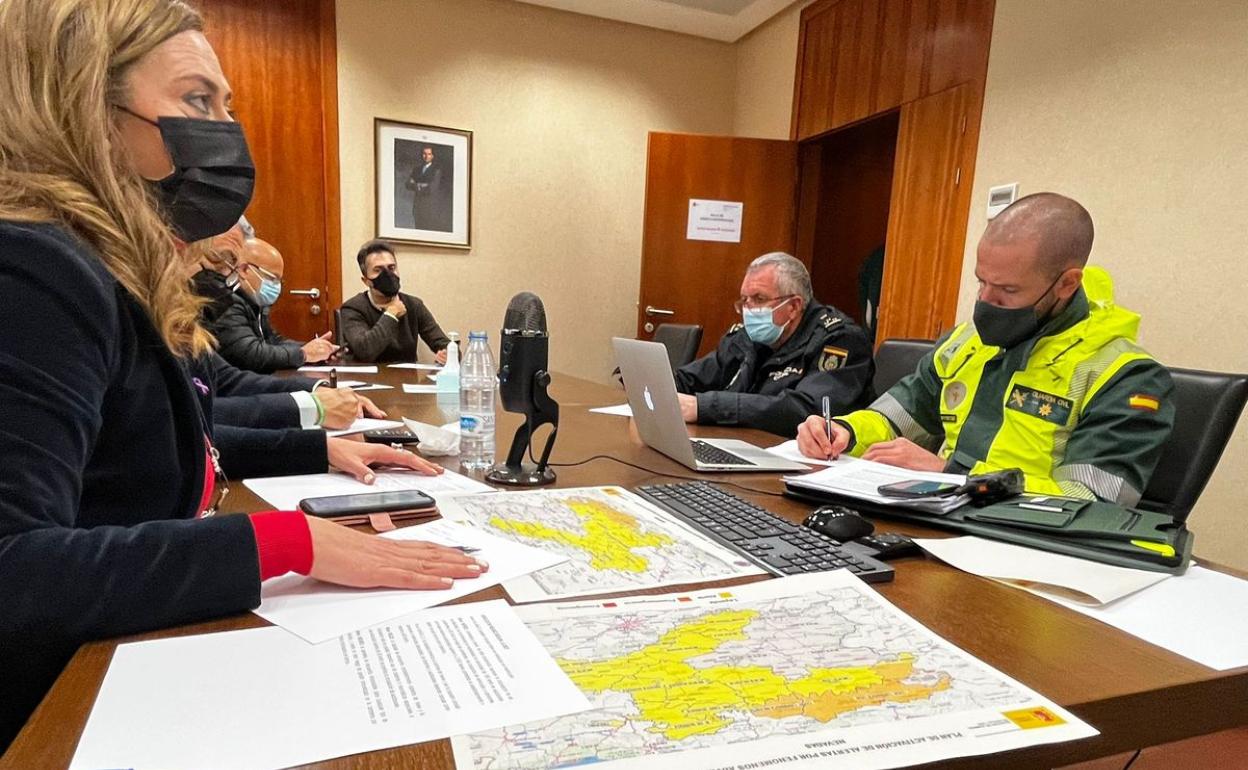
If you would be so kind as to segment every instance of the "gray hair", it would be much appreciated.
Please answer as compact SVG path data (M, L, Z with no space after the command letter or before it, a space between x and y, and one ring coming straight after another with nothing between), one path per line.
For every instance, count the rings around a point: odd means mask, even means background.
M813 300L813 292L810 275L804 263L789 254L782 252L772 252L763 255L752 261L746 270L747 274L756 272L768 266L775 266L778 290L785 295L795 295L801 297L805 305L809 306Z

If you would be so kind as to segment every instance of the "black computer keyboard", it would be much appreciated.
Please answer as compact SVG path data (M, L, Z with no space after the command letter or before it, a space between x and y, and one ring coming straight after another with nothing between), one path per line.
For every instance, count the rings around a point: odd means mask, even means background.
M720 543L740 553L773 574L786 575L846 568L866 582L885 582L894 579L893 567L869 557L867 549L852 543L842 544L826 536L792 523L754 504L705 482L685 482L670 484L644 486L637 489L638 494Z
M703 441L690 439L695 458L700 463L712 465L750 465L754 463Z

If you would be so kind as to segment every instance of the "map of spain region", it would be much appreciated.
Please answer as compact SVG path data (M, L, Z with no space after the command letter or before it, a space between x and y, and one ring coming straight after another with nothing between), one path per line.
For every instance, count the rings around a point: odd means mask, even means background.
M564 555L569 561L505 584L513 600L525 602L718 580L761 573L754 565L678 522L631 493L615 486L481 495L448 499L442 506L443 515L481 528L493 534Z
M940 739L947 756L982 752L1011 739L1021 746L1096 733L1060 708L932 634L847 573L824 573L707 592L585 604L520 608L520 615L596 710L458 738L454 743L459 770L522 770L600 765L697 768L742 767L743 751L759 751L760 762L782 757L799 758L814 734L842 736L822 743L843 750L847 767L889 767L918 760L872 748L900 738L910 748ZM829 767L835 750L811 754L810 767Z

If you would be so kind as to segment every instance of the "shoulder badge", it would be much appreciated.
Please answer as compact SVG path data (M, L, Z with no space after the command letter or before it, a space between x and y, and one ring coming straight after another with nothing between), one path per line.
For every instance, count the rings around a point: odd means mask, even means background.
M728 329L727 334L732 334L744 328L743 323L739 322L734 324Z
M820 371L827 372L842 368L846 364L848 356L848 351L842 348L831 346L824 346L819 361L818 367Z
M1130 396L1128 400L1128 405L1133 409L1157 412L1160 408L1161 402L1158 397L1141 393L1137 393Z
M820 322L825 329L830 329L844 322L843 319L839 317L825 313L819 318Z

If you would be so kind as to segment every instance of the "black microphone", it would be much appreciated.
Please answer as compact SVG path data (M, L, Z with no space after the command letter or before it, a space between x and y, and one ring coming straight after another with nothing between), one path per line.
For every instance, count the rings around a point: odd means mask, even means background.
M522 292L512 297L505 314L501 336L499 369L500 395L505 411L526 415L524 423L517 429L506 462L495 466L486 474L487 480L495 483L516 486L534 486L553 483L556 473L547 465L558 432L559 405L546 393L551 378L548 370L549 340L544 306L538 296L529 292ZM527 453L530 457L533 434L539 427L549 423L554 427L544 447L539 461L535 464L524 462Z

